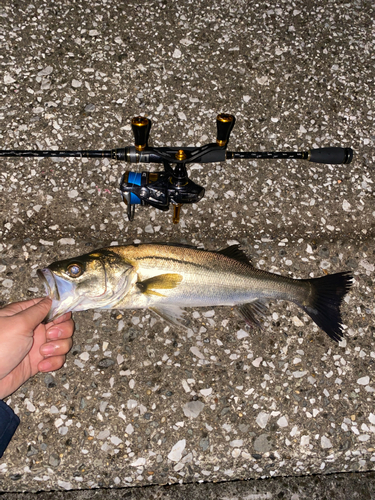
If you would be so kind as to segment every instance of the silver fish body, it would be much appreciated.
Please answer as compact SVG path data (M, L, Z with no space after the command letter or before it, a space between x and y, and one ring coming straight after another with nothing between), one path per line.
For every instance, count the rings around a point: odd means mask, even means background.
M121 309L149 308L168 321L183 326L189 326L183 308L188 307L219 306L236 306L248 324L259 325L259 319L265 311L264 300L270 299L285 300L297 303L324 330L336 341L342 337L340 303L351 285L351 276L345 272L314 279L298 280L266 272L255 268L238 246L232 246L218 252L210 252L189 247L154 244L146 244L104 248L76 258L53 263L49 267L38 272L44 283L48 294L54 300L48 319L56 318L68 310L76 311L94 308Z

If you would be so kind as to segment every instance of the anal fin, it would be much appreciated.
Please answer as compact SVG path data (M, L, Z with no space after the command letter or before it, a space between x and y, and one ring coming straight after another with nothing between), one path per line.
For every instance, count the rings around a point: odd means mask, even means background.
M248 324L251 326L261 328L261 322L260 320L264 317L267 310L266 305L262 301L256 300L256 301L249 303L238 305L237 309L240 314L246 322Z
M191 328L191 320L183 316L186 314L184 309L178 306L170 305L158 305L157 307L153 306L148 308L151 310L163 319L174 326L183 327L181 328L187 329Z

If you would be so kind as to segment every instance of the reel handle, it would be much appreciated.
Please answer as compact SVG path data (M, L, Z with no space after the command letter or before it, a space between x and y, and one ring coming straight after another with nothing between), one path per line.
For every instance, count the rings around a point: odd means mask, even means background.
M148 145L148 140L151 127L151 122L147 117L138 116L133 118L131 123L132 129L134 135L135 143L135 147L137 151L141 151L145 149Z
M217 124L217 137L216 142L219 147L226 147L229 139L229 137L235 123L235 116L228 114L222 113L217 116L216 120Z

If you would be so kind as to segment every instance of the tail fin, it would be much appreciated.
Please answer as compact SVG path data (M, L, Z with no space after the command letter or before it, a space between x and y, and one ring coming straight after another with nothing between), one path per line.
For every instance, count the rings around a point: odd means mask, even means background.
M306 280L310 284L312 289L309 299L309 303L303 305L299 304L306 313L313 319L315 323L331 337L334 341L339 341L343 338L342 325L342 320L340 310L341 303L345 295L351 287L353 278L349 272L344 272Z

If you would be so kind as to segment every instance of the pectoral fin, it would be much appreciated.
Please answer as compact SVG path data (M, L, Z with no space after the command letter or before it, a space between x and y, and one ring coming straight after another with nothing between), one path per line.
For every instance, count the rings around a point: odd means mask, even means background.
M253 302L237 306L237 309L240 314L249 325L255 327L261 327L260 319L263 318L267 310L266 304L258 300Z
M185 310L177 306L167 305L169 306L159 306L148 308L154 312L163 319L174 326L179 326L187 329L190 328L190 320L184 316L185 314Z
M156 276L148 279L141 282L137 282L137 286L142 293L150 295L166 296L154 290L163 290L172 289L178 286L181 282L183 278L182 275L175 273L169 273Z

